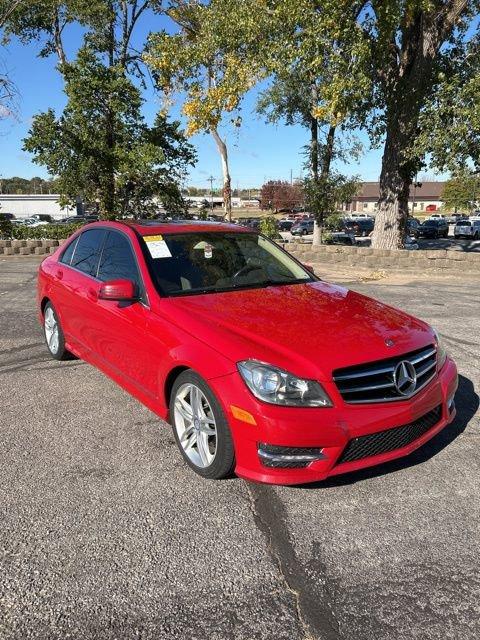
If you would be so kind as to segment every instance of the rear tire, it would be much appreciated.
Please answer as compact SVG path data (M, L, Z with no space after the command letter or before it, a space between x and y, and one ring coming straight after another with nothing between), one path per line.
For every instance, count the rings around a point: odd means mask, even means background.
M51 302L46 303L43 314L44 322L44 335L48 350L53 358L60 361L65 360L72 359L72 355L65 347L65 339L58 315Z
M169 403L170 420L172 425L175 439L185 462L199 475L208 479L222 479L232 475L235 465L234 448L229 426L221 406L208 384L197 373L190 369L181 373L174 382Z

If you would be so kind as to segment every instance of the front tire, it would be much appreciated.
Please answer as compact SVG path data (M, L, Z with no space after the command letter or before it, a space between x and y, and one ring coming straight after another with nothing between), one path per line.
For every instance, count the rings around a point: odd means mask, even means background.
M58 316L51 302L47 302L43 312L44 324L44 333L46 344L51 356L55 359L60 360L72 359L72 355L65 347L65 339Z
M219 402L207 383L196 373L192 370L188 370L181 373L176 379L172 389L169 406L170 416L175 439L185 461L198 475L208 479L221 479L231 475L235 465L234 447L228 423Z

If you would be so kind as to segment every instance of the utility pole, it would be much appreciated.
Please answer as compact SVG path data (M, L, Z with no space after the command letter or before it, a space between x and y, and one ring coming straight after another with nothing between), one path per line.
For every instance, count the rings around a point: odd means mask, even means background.
M211 210L213 213L213 183L215 180L216 179L212 176L211 176L207 179L210 183L210 191L211 203L210 201L211 206Z

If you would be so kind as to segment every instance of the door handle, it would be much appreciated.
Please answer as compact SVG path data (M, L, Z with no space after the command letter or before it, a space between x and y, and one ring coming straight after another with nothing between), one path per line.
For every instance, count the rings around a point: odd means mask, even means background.
M56 273L56 276L60 281L63 277L63 270L58 269Z

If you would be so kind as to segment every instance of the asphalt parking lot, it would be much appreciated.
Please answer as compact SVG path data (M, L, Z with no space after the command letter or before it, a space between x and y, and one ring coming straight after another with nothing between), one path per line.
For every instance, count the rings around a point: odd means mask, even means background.
M351 287L409 311L436 325L458 365L460 374L456 420L433 440L406 459L316 485L304 487L269 487L233 479L221 482L204 481L188 470L177 452L170 428L94 368L80 361L61 363L49 359L35 315L36 258L0 260L0 389L1 393L0 504L0 639L202 639L269 640L326 639L330 640L477 639L480 635L480 476L479 453L480 321L478 289L465 279L354 282Z

